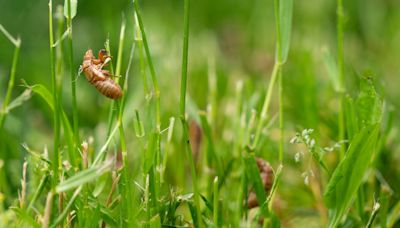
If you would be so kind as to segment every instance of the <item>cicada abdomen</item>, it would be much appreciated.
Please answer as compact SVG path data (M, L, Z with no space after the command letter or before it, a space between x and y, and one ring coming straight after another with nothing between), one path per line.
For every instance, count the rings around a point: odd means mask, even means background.
M117 84L112 80L108 78L109 79L107 79L103 81L97 81L93 83L92 83L100 93L101 93L107 97L115 100L121 98L123 94L120 86Z

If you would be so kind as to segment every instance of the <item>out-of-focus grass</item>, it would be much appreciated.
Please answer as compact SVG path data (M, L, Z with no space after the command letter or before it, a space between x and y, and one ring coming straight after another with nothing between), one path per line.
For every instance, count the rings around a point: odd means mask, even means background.
M239 143L236 137L243 133L238 126L248 127L252 109L261 111L275 57L275 20L272 1L207 1L190 1L190 33L186 111L191 119L203 120L204 138L197 167L200 190L209 188L206 193L217 192L222 202L218 210L220 219L225 223L238 204L229 200L237 198L243 170L232 155ZM289 145L289 138L306 127L314 129L313 137L321 147L329 147L339 140L338 110L339 99L326 67L325 50L329 50L335 61L337 44L336 23L336 1L311 0L294 2L291 50L283 70L283 111L285 119L284 168L272 209L283 225L318 224L328 221L315 219L327 212L321 195L331 174L316 168L306 147ZM155 0L139 2L151 53L151 60L157 74L158 86L161 92L160 113L161 148L168 144L168 160L162 177L168 186L156 187L146 184L147 176L142 176L141 168L147 143L152 140L156 147L155 132L156 106L153 100L148 101L142 84L145 77L150 91L153 87L151 81L152 74L143 48L137 41L130 78L123 117L130 175L144 190L132 184L132 197L138 205L143 192L156 191L167 198L170 186L177 191L170 194L184 194L192 191L188 162L183 151L182 128L175 126L170 144L165 141L170 117L179 118L179 77L181 69L183 14L182 1L169 2ZM377 92L385 99L381 133L383 137L375 157L372 173L362 184L358 197L364 197L363 204L371 210L374 195L390 196L386 207L390 218L396 217L392 213L400 189L399 146L396 141L400 91L396 88L399 83L400 35L400 3L394 0L344 1L344 65L347 93L355 98L359 92L359 75L373 76ZM38 164L20 144L25 143L34 151L41 153L47 148L53 152L52 110L36 94L29 101L9 113L0 137L0 212L2 217L15 219L10 211L4 212L10 205L14 205L20 183L23 160L27 156L30 164ZM62 105L72 124L72 111L69 75L77 75L86 48L101 49L105 40L110 39L111 55L117 58L122 13L127 20L125 40L126 44L121 53L121 73L126 71L134 35L133 4L128 0L112 2L102 1L78 1L78 12L73 21L73 54L72 71L66 64L63 82ZM13 99L24 90L20 85L23 78L29 85L40 83L51 89L50 66L46 2L20 1L0 1L0 23L12 34L19 35L23 41L17 66ZM77 104L80 138L89 142L89 156L102 147L107 137L108 119L111 102L98 94L81 75L76 78ZM276 169L279 163L278 155L280 135L277 118L264 131L256 154L269 160ZM3 104L11 69L14 47L0 34L0 100ZM41 180L39 167L29 167L28 195L34 193ZM135 109L140 115L146 137L137 139L134 130ZM337 149L324 156L331 172L339 162ZM269 116L274 116L279 110L279 93L273 91ZM359 225L359 214L354 207L347 220ZM219 189L212 185L209 172L228 176L218 176ZM109 144L110 154L119 150L119 139L114 139ZM108 208L101 207L100 217L93 211L93 218L109 218ZM95 187L101 190L101 185L108 185L114 180L107 175ZM192 201L179 195L179 201L171 196L170 205ZM180 209L186 220L190 220L189 210L182 205ZM42 195L35 207L42 211L45 205ZM237 95L236 86L238 80L244 81L242 91ZM217 159L208 164L205 157L217 153ZM147 206L154 203L151 193L145 202ZM213 107L204 115L198 116L198 111ZM205 209L208 219L214 214ZM54 1L53 6L64 4L60 1ZM361 211L367 219L370 212ZM70 199L73 192L69 192L65 199ZM67 53L67 42L62 52ZM294 156L300 157L300 162L295 161ZM208 204L217 205L216 199ZM147 69L141 72L141 64ZM239 99L243 105L236 106ZM79 198L77 205L83 205ZM153 167L155 172L161 167ZM91 192L84 188L82 192ZM156 214L152 210L149 216Z

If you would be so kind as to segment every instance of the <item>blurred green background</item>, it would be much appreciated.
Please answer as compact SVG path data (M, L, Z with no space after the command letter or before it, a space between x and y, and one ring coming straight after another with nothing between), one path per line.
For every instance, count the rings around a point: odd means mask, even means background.
M210 88L207 75L214 63L217 80L218 103L222 106L218 113L218 133L223 134L225 112L229 111L228 103L234 98L236 81L243 80L245 97L254 108L259 108L268 83L274 60L275 37L273 1L251 0L215 0L191 1L189 71L188 91L191 104L206 110ZM336 57L336 2L325 0L294 1L292 41L288 61L284 71L284 83L286 126L289 132L305 128L317 129L322 145L331 143L336 140L337 130L336 122L337 100L324 63L324 51L328 50ZM345 15L345 63L346 87L351 95L358 86L357 78L362 75L372 76L382 97L386 99L386 108L393 111L398 125L400 100L400 67L400 0L354 0L344 1ZM169 116L178 116L179 88L183 22L182 1L151 0L140 2L143 12L143 17L161 86L163 128L167 127ZM21 52L17 68L16 86L13 92L13 98L25 89L20 86L22 78L30 85L38 83L51 87L48 33L48 1L0 0L0 23L12 34L22 39ZM11 195L15 197L21 174L21 167L26 153L20 144L25 143L34 150L41 151L46 145L51 149L52 139L52 113L43 101L35 96L8 115L4 130L0 138L0 156L3 173L3 183L7 183ZM74 55L74 64L77 74L84 52L89 48L100 49L109 37L113 57L116 56L121 19L125 17L127 21L127 33L122 72L125 72L133 39L133 6L131 1L79 0L77 16L73 19ZM99 95L84 77L77 77L77 91L80 128L85 138L92 136L96 139L104 137L110 101ZM399 164L400 160L398 137L392 136L384 149L381 171L394 190L400 190ZM4 100L14 47L4 36L0 34L0 101ZM133 64L127 113L131 113L143 103L142 81L137 75L139 62L135 60ZM63 86L63 99L65 109L70 116L71 105L69 75L66 71ZM296 199L288 188L283 190L294 204L307 202L307 198ZM297 172L294 176L295 182L301 182L301 168L288 162ZM265 154L276 149L276 145L266 143ZM291 151L292 147L287 147L287 156L290 160L297 151ZM62 0L56 1L52 5L63 4ZM393 135L399 133L396 126Z

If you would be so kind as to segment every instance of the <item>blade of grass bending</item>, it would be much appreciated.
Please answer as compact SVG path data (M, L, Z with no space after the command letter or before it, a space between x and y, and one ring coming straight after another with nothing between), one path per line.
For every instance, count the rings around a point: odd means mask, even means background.
M20 38L14 38L0 23L0 30L7 38L7 40L8 38L10 42L14 44L13 45L17 47L20 46L21 42Z
M64 209L62 213L59 215L55 221L51 226L51 228L53 228L55 227L62 222L67 215L69 210L72 206L75 200L79 194L82 189L82 186L80 186L80 187L76 189L70 200L67 205Z
M6 114L10 112L11 110L20 106L26 101L30 99L32 95L32 90L29 88L28 88L17 97L8 104L4 112L0 113L2 114Z
M77 173L73 176L66 180L61 182L56 188L56 192L59 193L67 191L76 187L81 186L86 183L93 181L104 173L111 169L112 164L113 160L108 160L103 163L103 164L95 166L92 166L85 170L81 171Z
M49 175L45 174L41 179L36 191L35 192L32 199L29 204L26 211L27 211L28 214L29 212L32 208L38 198L41 194L49 177Z
M117 130L118 130L119 126L118 122L114 128L106 141L106 142L102 147L99 152L92 164L92 166L98 165L97 164L101 159L103 156L103 155L106 151L108 146Z

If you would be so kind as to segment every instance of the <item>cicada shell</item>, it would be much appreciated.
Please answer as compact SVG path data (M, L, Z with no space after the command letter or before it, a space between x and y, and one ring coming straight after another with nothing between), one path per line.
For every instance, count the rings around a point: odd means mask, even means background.
M266 193L269 193L272 187L274 180L274 172L270 164L266 161L260 158L256 158L256 160L263 186ZM259 206L259 203L257 199L256 193L253 191L251 191L248 196L247 203L249 209Z
M87 80L93 85L95 86L98 91L107 97L115 100L121 98L123 94L120 86L111 78L111 74L106 70L102 69L107 63L111 58L104 49L100 50L98 55L98 59L95 58L91 49L86 51L83 59L82 68Z

